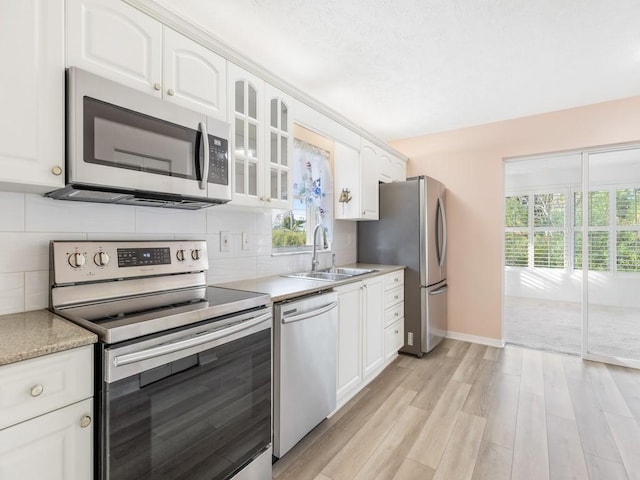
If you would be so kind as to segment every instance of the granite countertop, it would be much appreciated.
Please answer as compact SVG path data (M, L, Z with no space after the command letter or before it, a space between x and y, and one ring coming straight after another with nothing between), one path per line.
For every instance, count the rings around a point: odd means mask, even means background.
M374 269L377 271L370 273L356 276L343 280L330 282L299 278L283 277L284 274L237 281L220 284L216 284L216 286L235 289L269 294L274 302L287 300L304 295L326 290L342 285L389 273L395 271L404 269L404 266L392 265L385 265L354 263L355 264L340 265L341 268L355 268Z
M2 365L95 343L97 342L97 336L93 333L62 318L46 310L28 312L5 315L0 316L0 365Z

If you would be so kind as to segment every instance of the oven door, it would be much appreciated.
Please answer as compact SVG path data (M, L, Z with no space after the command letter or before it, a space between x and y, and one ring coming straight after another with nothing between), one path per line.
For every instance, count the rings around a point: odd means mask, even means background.
M195 480L200 479L214 480L231 478L271 448L271 354L271 311L262 310L237 316L238 321L221 328L213 321L139 342L102 347L102 380L98 397L99 441L99 478L111 480L136 480L147 478ZM259 478L271 478L270 461L265 464L268 470Z
M68 183L73 183L225 200L231 200L229 168L228 124L173 104L76 68L70 68L68 72Z

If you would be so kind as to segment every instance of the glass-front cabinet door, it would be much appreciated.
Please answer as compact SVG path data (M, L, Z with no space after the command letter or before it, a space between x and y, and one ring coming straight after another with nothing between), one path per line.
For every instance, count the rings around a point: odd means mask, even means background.
M263 105L264 83L261 79L247 72L233 64L228 63L228 78L229 98L233 100L229 113L233 142L233 204L257 206L264 201L263 182L261 170L264 161L263 144Z
M266 144L265 148L267 160L265 164L265 196L270 207L290 209L292 205L291 185L292 179L290 171L292 148L292 117L290 109L291 101L290 97L269 84L265 84L265 94L268 124L266 128L265 136Z

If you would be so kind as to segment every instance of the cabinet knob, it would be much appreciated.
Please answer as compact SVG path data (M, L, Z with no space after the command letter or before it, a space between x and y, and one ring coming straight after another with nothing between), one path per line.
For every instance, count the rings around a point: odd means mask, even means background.
M396 300L400 297L397 295L395 295L394 298Z
M394 282L397 282L395 283L399 282L399 280L396 276L396 278L394 278Z
M61 167L56 165L57 166L52 167L52 173L57 176L61 175L63 171Z
M80 425L82 428L86 428L87 427L91 424L92 420L93 419L89 416L86 415L82 417L80 421Z
M154 90L159 91L161 90L161 84L157 82L153 85Z
M395 333L396 334L400 333L399 332L396 328Z
M44 389L43 385L39 384L37 384L31 388L31 396L33 397L37 397L41 395L43 393Z
M399 312L395 312L394 315L396 317L400 316L399 315Z
M363 210L362 213L362 215L365 215L366 213L367 212Z
M173 96L175 93L174 89L170 89L172 88L168 89L167 93L169 94L167 95Z

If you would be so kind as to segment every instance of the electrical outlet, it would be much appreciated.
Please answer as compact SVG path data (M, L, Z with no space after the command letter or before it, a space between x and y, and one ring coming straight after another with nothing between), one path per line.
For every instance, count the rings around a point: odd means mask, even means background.
M408 346L413 346L413 332L408 332L407 339Z
M231 250L231 236L230 232L222 231L220 233L220 251L223 252L230 252Z
M251 250L251 246L250 237L248 233L246 232L242 232L242 250L247 251Z

